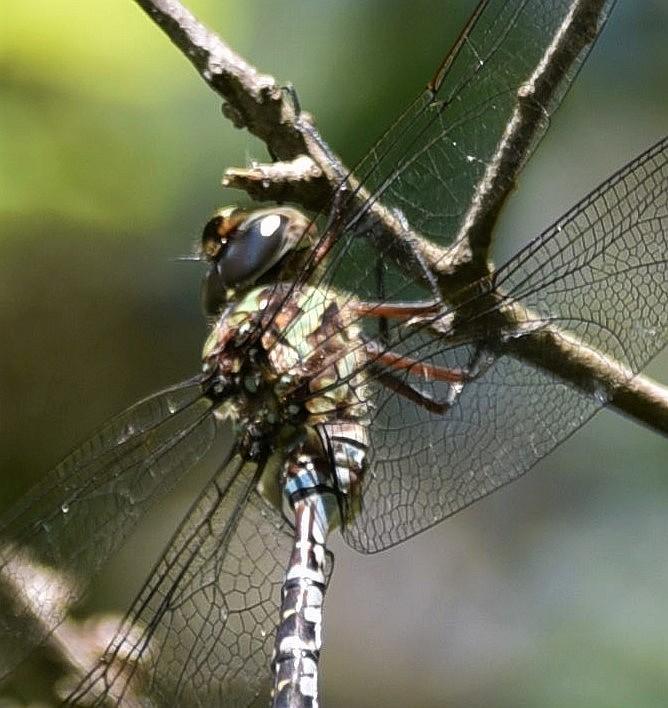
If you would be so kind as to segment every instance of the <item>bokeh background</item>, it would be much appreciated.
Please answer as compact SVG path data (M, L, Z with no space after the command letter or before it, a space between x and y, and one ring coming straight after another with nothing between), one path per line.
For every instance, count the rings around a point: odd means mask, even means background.
M262 145L224 120L218 101L133 2L23 0L4 5L0 44L0 511L6 508L93 427L134 400L196 371L206 327L199 311L198 266L169 260L189 251L213 208L245 197L219 188L223 168L267 158ZM360 557L335 540L337 567L327 600L322 702L327 706L385 706L653 708L668 705L668 447L664 438L605 411L526 477L421 536L376 557ZM325 137L350 165L424 84L472 7L472 2L349 2L191 0L190 8L260 69L296 86L304 108L314 114ZM508 205L498 237L498 254L510 254L616 169L660 137L668 124L668 7L663 0L621 1ZM95 584L84 612L126 608L194 491L182 489L159 505ZM13 683L0 691L0 700L19 705L47 701L52 669L43 657L23 666ZM668 380L668 358L664 353L647 370L662 381Z

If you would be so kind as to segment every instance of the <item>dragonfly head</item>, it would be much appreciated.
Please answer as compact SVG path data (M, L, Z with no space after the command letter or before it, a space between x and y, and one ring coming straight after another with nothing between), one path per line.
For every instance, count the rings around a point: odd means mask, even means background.
M216 315L226 303L237 298L256 285L279 280L282 269L295 251L302 251L309 246L315 235L315 226L300 212L290 207L273 207L249 211L233 206L218 210L204 227L201 245L201 256L210 264L203 281L202 296L204 308L207 314Z

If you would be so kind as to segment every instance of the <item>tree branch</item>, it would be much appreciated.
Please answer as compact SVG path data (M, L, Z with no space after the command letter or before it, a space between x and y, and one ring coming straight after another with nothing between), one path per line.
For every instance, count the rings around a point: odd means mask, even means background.
M517 338L511 338L503 349L519 358L574 384L604 405L609 405L621 413L657 431L668 435L668 389L644 375L634 376L633 372L594 348L585 346L578 338L550 326ZM515 325L511 320L509 326Z
M563 92L563 77L595 41L605 20L605 0L579 0L574 3L529 79L521 85L516 94L514 111L492 157L487 164L484 175L477 188L456 240L474 259L480 261L480 269L486 266L494 227L507 198L515 187L517 177L544 130L547 109L558 101L559 94ZM437 274L442 270L437 261L431 265Z
M114 615L97 615L80 622L69 617L70 601L76 581L64 573L41 564L27 549L20 549L0 570L0 600L6 607L10 607L15 623L11 629L3 625L4 652L17 662L37 645L45 641L51 659L57 662L63 673L56 683L55 690L61 700L86 676L106 650L114 636L121 617ZM135 693L135 686L133 682L125 688L124 705L135 708L145 705ZM62 618L54 628L54 617Z
M290 201L303 204L307 209L320 208L329 201L335 187L325 176L331 171L323 167L324 157L304 132L304 125L309 122L309 117L298 111L272 76L260 73L201 23L178 0L135 0L138 4L163 31L191 63L210 88L224 100L223 111L236 127L246 129L265 143L272 157L279 160L292 161L307 154L320 169L320 176L310 176L306 183L294 179L290 184ZM268 192L253 190L256 185L251 179L248 183L257 197L273 198Z
M454 302L461 289L492 273L488 258L494 226L520 171L544 129L547 108L556 106L564 90L564 78L578 63L595 40L605 19L606 0L576 0L528 79L517 91L514 111L474 193L473 200L452 247L442 248L411 229L378 199L368 204L369 193L358 183L317 132L308 114L300 112L271 76L260 73L199 22L177 0L136 0L188 59L210 87L224 99L224 113L238 127L244 127L265 142L271 155L282 163L226 171L225 185L243 188L255 198L294 202L316 212L328 207L343 175L357 207L364 205L387 245L406 239L436 275L444 302ZM668 391L640 375L635 376L602 353L594 351L570 335L551 329L518 338L509 352L520 359L554 373L592 395L592 381L606 391L608 402L620 412L667 433ZM522 328L522 319L513 320L512 308L504 313L508 327Z
M279 202L292 201L296 187L300 192L300 205L313 205L307 208L318 211L322 198L319 182L322 172L316 163L306 155L301 155L293 160L259 164L255 163L249 168L226 168L222 183L226 187L236 188L244 191L255 200L270 200Z
M189 60L209 86L225 100L226 114L237 127L245 127L266 143L272 153L278 157L290 159L306 152L306 147L299 131L294 128L289 106L273 77L259 72L228 47L218 36L211 32L176 0L137 0L137 4L141 6Z

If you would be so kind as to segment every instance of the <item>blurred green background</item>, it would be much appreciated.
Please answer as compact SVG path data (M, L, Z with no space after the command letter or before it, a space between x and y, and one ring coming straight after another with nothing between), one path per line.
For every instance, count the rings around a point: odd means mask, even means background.
M245 198L218 186L224 168L266 158L262 145L224 120L219 103L183 58L132 2L24 0L5 4L0 29L0 395L0 511L7 507L90 429L137 398L197 371L205 327L199 308L199 267L169 259L188 252L213 208ZM386 706L651 708L668 705L668 452L665 439L606 411L525 478L418 538L376 557L359 557L336 540L337 566L327 601L323 699L325 706ZM295 85L304 108L314 114L325 137L350 165L424 84L472 7L472 2L298 2L192 0L190 8L257 67ZM662 136L668 124L668 8L663 0L621 1L535 157L527 167L502 221L497 253L509 255L617 168ZM100 610L126 607L189 499L176 495L162 503L93 587L91 606ZM48 682L41 663L23 667L18 680L0 695L28 704ZM668 381L668 358L665 353L648 368L651 375Z

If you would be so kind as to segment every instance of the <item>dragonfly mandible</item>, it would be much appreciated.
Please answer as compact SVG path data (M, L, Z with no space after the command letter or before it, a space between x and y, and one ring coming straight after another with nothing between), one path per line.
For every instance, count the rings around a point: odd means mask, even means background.
M605 182L509 262L443 295L437 276L410 238L392 243L383 218L445 246L466 221L473 195L480 191L526 74L506 75L507 86L493 87L494 67L519 46L538 60L563 23L572 3L542 5L544 25L536 29L532 2L482 2L428 88L355 169L356 181L345 179L320 225L290 207L220 210L204 228L200 256L207 266L202 299L214 324L204 349L202 374L147 398L112 420L67 458L2 521L2 574L17 596L2 608L3 669L14 665L30 646L45 640L64 619L64 613L143 511L210 449L224 420L237 429L230 453L188 514L101 659L72 687L67 701L80 704L252 705L274 700L275 705L316 705L323 599L331 569L325 542L337 526L352 547L373 553L410 538L521 475L601 408L664 346L666 334L667 141L661 140ZM38 623L20 599L33 593L34 570L43 563L72 575L60 586L46 587ZM554 372L555 339L581 354L580 368L564 381ZM590 44L584 41L560 87L536 114L541 124L554 109ZM589 359L599 354L617 361L600 380L585 379ZM602 3L596 31L613 3ZM472 118L480 119L479 135L469 136Z

